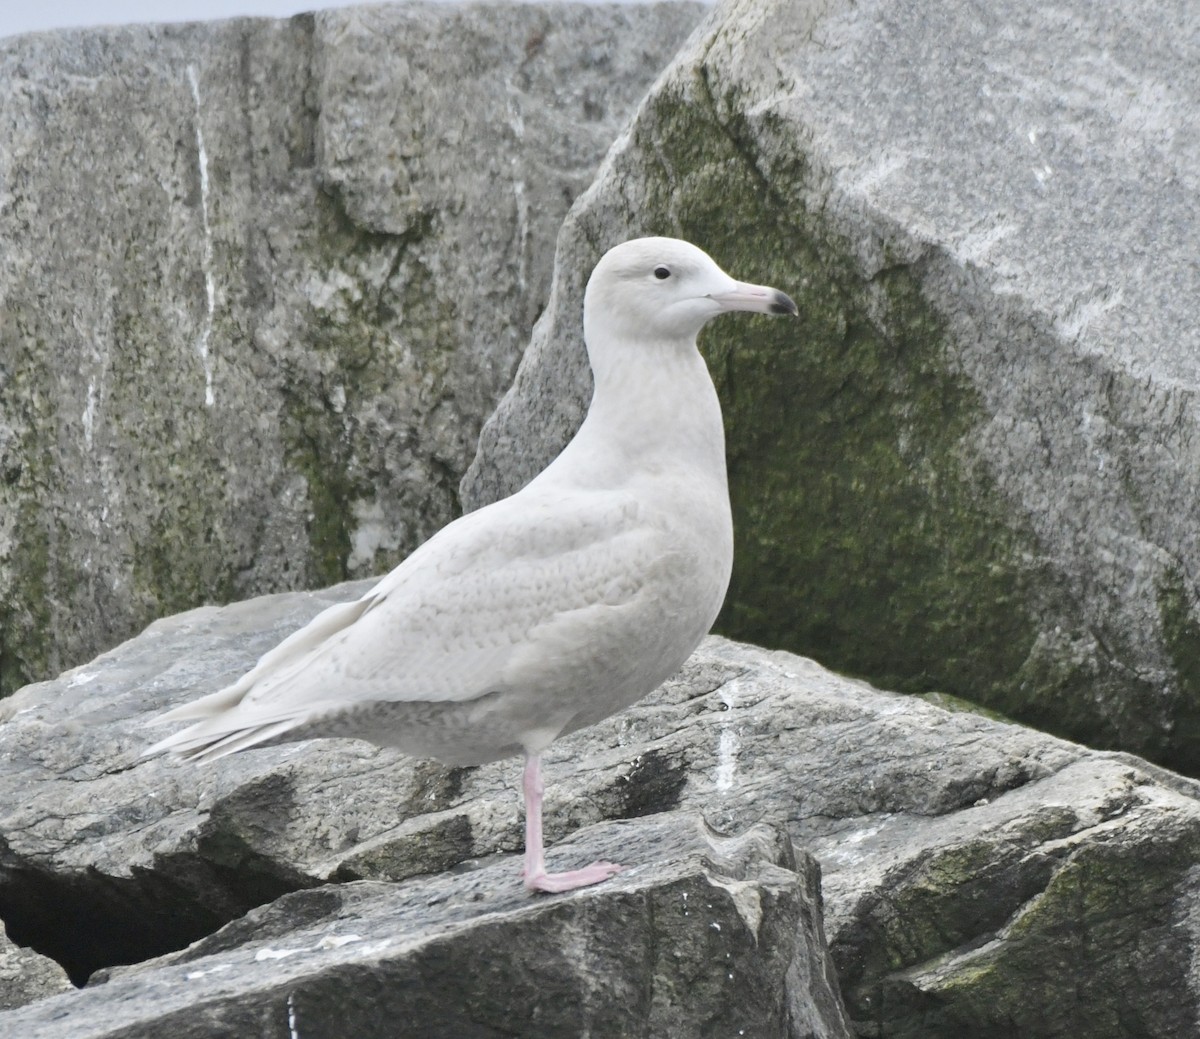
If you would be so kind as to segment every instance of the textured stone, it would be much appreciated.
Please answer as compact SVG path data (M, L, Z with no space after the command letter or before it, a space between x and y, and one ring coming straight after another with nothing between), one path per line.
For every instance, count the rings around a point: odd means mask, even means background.
M800 322L714 325L703 341L725 408L737 542L734 578L718 631L743 639L796 650L899 691L955 693L1092 745L1131 749L1188 772L1200 772L1200 524L1200 439L1198 432L1200 249L1196 170L1200 168L1200 42L1187 7L1171 0L1100 6L1081 0L1057 4L926 5L908 0L742 0L722 6L657 83L561 232L553 292L510 392L484 430L478 457L463 486L464 506L475 507L520 485L556 452L577 425L590 389L578 331L584 278L606 247L635 233L675 234L701 244L725 267L795 295Z
M638 1036L654 1039L716 1035L850 1037L843 1020L812 1030L795 1015L789 977L808 971L812 943L824 950L819 928L810 931L807 907L818 902L816 864L809 858L797 865L787 833L761 824L734 838L711 834L697 816L680 813L594 827L572 839L569 857L591 859L615 846L638 865L606 884L568 898L530 898L513 880L509 860L396 885L365 881L298 892L252 912L177 955L112 972L82 992L0 1018L7 1034L77 1039L154 1036L302 1035L314 1039L396 1035L397 1028L432 1039L528 1034L541 1037Z
M705 9L691 2L636 5L415 3L336 10L290 19L94 29L27 35L0 41L0 462L0 693L92 657L164 613L267 591L315 586L386 570L457 512L457 482L473 454L478 428L504 391L547 293L556 228L638 100Z
M72 986L63 968L57 963L30 950L14 945L0 928L0 1013L53 995L72 990Z
M651 901L672 888L679 834L696 835L698 814L714 832L740 834L761 823L755 860L788 871L783 832L798 850L798 877L780 881L812 892L782 915L805 923L790 968L783 945L765 945L759 977L786 975L778 1007L788 1005L788 1031L770 1025L746 1035L837 1036L842 996L858 1034L952 1039L981 1036L1192 1037L1200 1026L1200 980L1192 954L1200 912L1200 784L1127 755L1094 751L991 718L873 689L798 657L711 638L674 679L633 709L556 743L547 755L547 835L551 868L566 868L603 855L633 867L616 884L577 893L595 909L582 946L571 946L563 977L627 929L626 896L635 888ZM341 970L313 951L323 936L343 932L312 918L357 897L323 884L385 898L379 880L398 884L394 898L437 907L441 892L489 892L471 927L490 935L491 907L507 909L505 949L537 913L589 914L586 908L543 909L520 893L519 762L453 770L351 741L316 741L250 751L205 768L137 756L155 735L138 722L219 686L322 606L361 591L361 582L317 593L286 594L181 614L52 683L30 686L5 702L0 731L0 913L13 940L61 961L79 983L99 968L140 961L201 941L191 953L214 967L233 945L313 950L303 971ZM254 1005L285 1036L287 994L315 1015L301 988L254 982L231 1004L213 988L212 1007ZM180 975L159 964L144 975L117 972L122 993L169 991ZM40 1021L73 1005L69 996L0 1023ZM393 968L373 960L360 968L379 993ZM806 853L820 862L822 899L818 900Z

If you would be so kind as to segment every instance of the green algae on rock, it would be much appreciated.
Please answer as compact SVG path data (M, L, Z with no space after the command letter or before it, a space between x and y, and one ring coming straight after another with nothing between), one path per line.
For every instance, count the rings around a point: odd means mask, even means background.
M634 234L659 233L694 239L725 265L786 288L801 306L798 325L712 328L702 343L723 398L737 541L734 575L718 631L814 655L831 666L906 692L946 692L1066 736L1192 769L1196 693L1187 675L1189 628L1175 620L1198 601L1191 575L1165 600L1159 590L1175 559L1187 576L1200 570L1194 506L1200 495L1196 326L1181 303L1196 291L1159 293L1160 278L1143 277L1131 260L1152 233L1173 283L1197 290L1194 229L1178 186L1145 168L1139 128L1115 125L1059 83L1055 30L1022 17L1019 33L985 34L1003 14L948 11L935 39L911 5L744 1L718 9L655 86L560 233L555 287L509 395L486 425L461 493L470 508L509 492L552 456L577 424L587 390L576 328L582 278L605 245ZM1072 6L1075 63L1121 39L1131 67L1180 72L1122 13ZM1054 142L1058 158L1087 176L1055 178L1052 162L1030 170L1027 149L1045 146L1023 100L959 58L986 44L1004 83L1033 83L1028 102L1046 125L1071 125L1079 137ZM1097 223L1075 188L1088 183L1125 184L1162 184ZM1187 105L1169 100L1156 113L1185 150L1200 148ZM1099 283L1095 256L1129 257L1119 289ZM1161 205L1181 234L1157 236Z
M0 41L0 185L0 554L0 695L89 658L167 612L259 592L306 587L384 571L458 513L457 483L472 454L478 429L509 383L531 324L546 300L556 228L645 89L706 10L700 3L407 5L326 11L292 18L86 29L24 35Z

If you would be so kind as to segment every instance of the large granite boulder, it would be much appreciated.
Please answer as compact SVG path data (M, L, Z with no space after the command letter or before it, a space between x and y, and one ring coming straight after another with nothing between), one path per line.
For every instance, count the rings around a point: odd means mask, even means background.
M683 1039L707 1035L794 1036L798 1039L850 1039L839 1000L825 977L826 951L820 927L817 865L809 858L797 864L787 834L762 825L733 838L710 834L698 818L678 813L592 827L571 842L571 854L594 858L616 843L647 863L574 898L531 899L513 880L510 861L403 884L363 881L296 892L243 917L181 953L100 976L81 993L43 1002L0 1020L7 1034L68 1039L265 1036L341 1039L411 1035L429 1039L464 1039L521 1035L558 1039L595 1036Z
M140 724L163 708L219 687L321 607L362 591L358 582L319 593L291 593L177 615L56 681L27 687L6 702L0 729L0 914L13 941L58 960L85 989L0 1016L0 1034L63 1036L259 1033L286 1036L291 1012L302 1035L321 1035L361 992L382 1000L388 1022L455 1003L487 1036L514 1033L514 1020L547 1021L545 1035L580 1033L583 1024L678 1020L676 1035L728 1034L726 1003L749 1016L749 986L761 1017L743 1017L746 1036L846 1035L842 999L856 1034L937 1039L983 1036L1193 1037L1200 981L1192 951L1200 937L1200 785L1125 754L1094 751L1034 731L840 677L803 658L710 638L673 680L631 710L554 744L547 758L547 833L552 867L569 868L605 854L631 867L611 884L546 900L521 894L519 761L455 770L351 741L315 741L245 752L206 767L138 757L157 731ZM727 954L737 966L728 990L712 966ZM365 1009L360 1035L384 1034Z
M738 638L796 650L899 691L956 693L1076 740L1133 750L1193 774L1200 770L1200 423L1199 251L1200 41L1191 14L1177 2L933 5L907 0L736 0L720 7L655 86L561 231L552 296L509 394L484 430L477 459L463 486L464 506L475 507L516 488L554 455L579 422L591 385L579 341L582 284L605 248L633 234L662 233L695 240L736 276L779 286L797 298L800 322L737 322L711 327L703 341L725 407L737 540L733 585L717 630Z
M650 83L702 15L701 4L413 4L335 10L296 18L53 32L0 40L0 508L0 694L88 659L166 612L273 590L317 586L386 569L457 513L457 483L474 453L478 429L503 393L548 293L553 239L566 212Z

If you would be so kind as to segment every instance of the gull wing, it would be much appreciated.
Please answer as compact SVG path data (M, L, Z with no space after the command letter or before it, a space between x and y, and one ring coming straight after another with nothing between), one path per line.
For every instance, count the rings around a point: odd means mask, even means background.
M519 659L523 675L537 652L538 634L555 632L572 614L625 603L637 596L656 560L669 553L669 538L632 496L618 492L522 493L454 521L428 541L359 600L330 607L261 658L258 664L234 685L163 715L163 720L206 719L148 749L147 754L168 749L200 755L218 741L229 752L280 735L317 715L371 701L464 702L505 688L508 666Z

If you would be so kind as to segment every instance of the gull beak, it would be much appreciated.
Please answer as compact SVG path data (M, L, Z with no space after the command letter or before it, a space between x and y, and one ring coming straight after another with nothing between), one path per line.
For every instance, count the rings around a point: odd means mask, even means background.
M733 282L730 288L724 291L707 294L709 298L719 305L723 311L748 311L776 315L798 316L798 308L794 301L782 291L769 287L737 282Z

